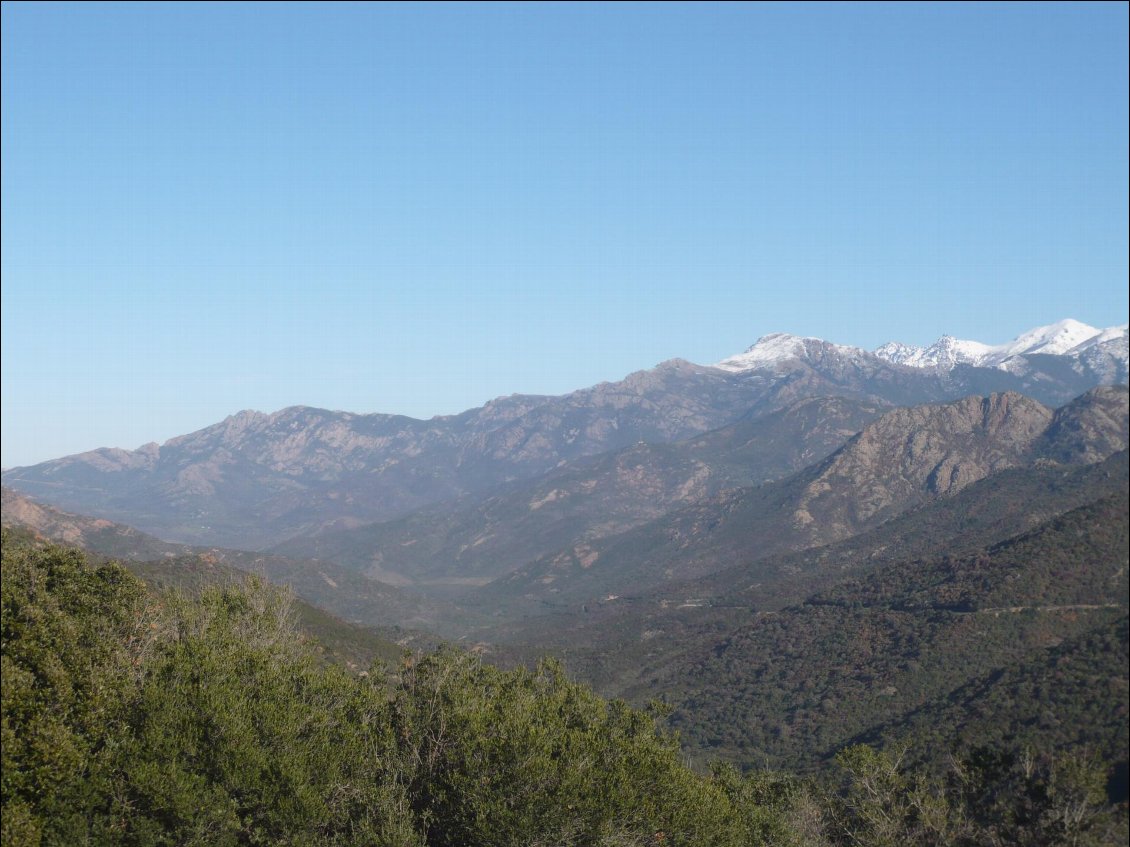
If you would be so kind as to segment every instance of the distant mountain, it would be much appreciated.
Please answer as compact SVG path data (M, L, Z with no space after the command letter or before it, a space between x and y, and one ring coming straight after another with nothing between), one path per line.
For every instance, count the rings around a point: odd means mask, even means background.
M786 476L824 458L881 413L881 406L840 398L819 398L800 402L785 409L735 423L685 441L668 444L641 443L590 459L575 461L534 480L513 483L494 496L428 507L401 519L353 529L330 531L286 542L272 550L288 556L325 559L352 567L379 579L426 588L482 584L575 541L589 541L613 535L656 518L678 506L710 497L725 489L754 485Z
M373 627L416 627L449 632L448 626L466 627L468 620L445 604L421 600L394 587L365 578L330 562L319 562L219 548L202 548L165 542L133 528L102 519L73 514L34 501L6 487L2 492L2 526L19 529L45 540L123 561L145 578L180 587L201 582L222 581L236 574L259 574L275 584L290 586L300 598L347 621Z
M672 512L655 521L611 538L579 543L543 557L479 591L479 600L487 607L547 611L561 604L578 604L612 594L637 593L662 584L700 577L746 562L839 541L1008 468L1058 461L1094 462L1128 446L1128 392L1121 386L1095 389L1055 412L1023 395L1008 393L941 404L892 410L869 425L825 461L780 482L729 492Z
M871 354L859 348L833 344L820 339L777 333L765 336L744 352L717 362L715 367L734 372L757 370L792 360L813 360L830 357L852 360L865 361L872 355L889 363L921 369L950 370L959 365L993 368L1024 374L1030 367L1025 358L1033 356L1060 356L1079 362L1094 361L1100 356L1105 356L1122 369L1122 380L1126 378L1129 330L1126 325L1099 330L1070 318L1053 324L1029 330L1007 344L991 345L976 341L960 340L946 334L928 348L888 341Z
M507 397L461 415L423 421L387 415L358 415L295 406L270 415L246 411L202 431L134 451L101 450L5 472L3 483L67 509L121 521L172 540L256 548L331 526L347 527L398 517L420 507L470 494L482 495L507 482L536 477L568 461L644 442L663 443L692 436L734 422L766 395L765 388L711 369L674 361L623 379L557 398Z
M135 450L103 449L3 472L4 484L71 511L122 522L172 541L259 550L300 535L396 519L423 507L468 496L485 497L511 482L534 479L567 463L638 444L663 444L688 438L817 397L841 397L881 406L907 406L1006 391L1021 392L1047 405L1058 405L1098 384L1126 382L1126 332L1117 328L1089 337L1072 322L1033 332L1003 359L968 357L948 368L910 366L915 355L875 354L819 340L780 335L768 336L741 355L707 367L675 359L622 379L557 397L515 395L460 414L423 421L395 415L364 415L294 406L272 414L244 411L201 431Z
M1063 465L1038 459L1034 464L997 472L964 488L951 496L930 500L868 530L835 543L761 560L746 561L689 583L678 584L660 590L657 596L668 602L694 596L721 605L775 609L862 572L871 571L894 562L930 558L945 550L951 555L964 555L1032 531L1036 526L1105 497L1113 497L1125 491L1130 480L1130 455L1123 449L1103 461L1081 465Z
M1041 461L1028 466L1001 471L972 484L951 496L932 500L840 542L767 556L742 558L721 570L622 594L611 601L548 605L549 597L533 608L541 614L520 618L518 609L496 614L494 626L479 635L489 642L567 651L592 650L622 659L634 673L644 664L641 654L660 665L668 661L667 651L678 652L697 640L718 641L726 629L744 624L753 613L779 610L861 575L902 562L929 559L943 553L950 556L966 556L1021 535L1068 512L1125 491L1130 481L1130 454L1124 449L1100 463L1067 466ZM594 679L603 680L608 694L619 694L620 684L595 672Z
M672 718L693 750L758 765L810 766L853 739L883 744L897 737L935 745L922 756L939 765L952 744L1017 739L1035 744L1098 744L1112 761L1125 758L1125 658L1110 652L1119 642L1102 635L1126 615L1127 451L1122 451L1101 463L1075 467L1049 463L1003 471L837 544L741 564L709 576L498 627L493 638L534 645L529 655L548 649L563 655L573 672L597 685L605 694L642 702L661 694L676 709ZM1068 657L1047 652L1078 638ZM1054 692L1067 671L1072 688ZM496 648L503 655L524 656L523 650ZM928 714L946 716L936 724Z
M918 347L891 342L877 349L875 354L886 361L918 368L951 369L958 365L997 368L1020 374L1038 369L1038 362L1033 366L1032 357L1054 356L1068 359L1078 373L1088 372L1105 381L1126 381L1128 358L1128 329L1126 325L1104 329L1095 328L1074 320L1068 319L1051 325L1030 330L1008 343L994 346L974 341L964 341L945 335L928 347Z

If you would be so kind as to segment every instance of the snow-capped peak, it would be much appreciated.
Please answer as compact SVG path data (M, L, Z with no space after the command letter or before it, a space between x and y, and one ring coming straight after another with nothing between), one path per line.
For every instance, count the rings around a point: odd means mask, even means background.
M791 360L815 361L829 355L852 359L872 356L893 364L922 369L950 370L959 365L994 368L1023 373L1030 368L1025 356L1044 355L1067 356L1077 361L1072 367L1078 369L1085 358L1089 368L1126 370L1128 325L1099 329L1072 319L1065 319L1053 324L1029 330L1008 343L993 345L944 335L927 348L890 341L869 354L858 348L838 345L816 338L780 333L766 334L745 351L716 363L714 367L732 372L766 369Z
M859 348L835 345L818 338L798 336L786 333L772 333L762 337L744 352L727 358L717 363L713 367L733 372L738 372L762 368L789 360L810 358L813 354L832 352L848 356L867 355Z
M998 345L987 345L980 342L960 340L946 335L929 347L923 348L891 342L876 349L875 356L890 362L911 367L948 369L958 364L1000 368L1012 370L1023 363L1020 357L1031 355L1076 355L1097 344L1124 339L1128 333L1125 326L1101 330L1072 319L1065 319L1053 324L1029 330L1010 342Z
M1130 324L1122 324L1124 325L1107 328L1103 330L1099 333L1085 340L1068 351L1071 354L1080 353L1085 350L1100 344L1113 341L1120 341L1125 343L1130 335Z
M958 364L975 364L993 348L976 341L961 340L948 335L944 335L937 341L927 348L890 342L875 350L875 356L890 362L911 367L926 368L951 368Z
M1083 343L1100 334L1102 330L1071 319L1065 319L1051 325L1034 329L1024 333L1011 342L996 348L997 354L1006 358L1014 355L1037 354L1062 355Z

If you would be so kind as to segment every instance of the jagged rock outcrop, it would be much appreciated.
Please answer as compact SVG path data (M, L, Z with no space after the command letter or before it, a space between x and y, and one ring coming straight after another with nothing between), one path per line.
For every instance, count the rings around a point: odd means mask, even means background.
M984 477L1027 460L1036 441L1045 433L1055 414L1037 401L1015 393L1005 393L982 398L971 397L952 403L894 410L868 426L833 456L800 496L794 519L799 525L816 526L825 540L835 540L888 513L901 510L928 497L949 495Z
M1040 456L1051 460L1071 464L1087 464L1097 462L1117 451L1125 448L1130 441L1130 422L1127 415L1128 392L1126 386L1102 386L1092 390L1057 410L1040 446Z

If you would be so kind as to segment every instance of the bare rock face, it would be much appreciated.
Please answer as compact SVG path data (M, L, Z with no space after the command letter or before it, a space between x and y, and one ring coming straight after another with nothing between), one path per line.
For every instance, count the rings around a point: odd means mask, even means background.
M821 530L829 540L845 537L853 527L932 496L945 496L1000 470L1022 463L1052 420L1053 412L1035 401L1013 392L981 398L971 397L944 405L930 405L892 411L867 427L834 456L801 496L795 516L799 524L813 524L819 513Z
M1130 404L1130 393L1125 386L1099 386L1057 410L1046 434L1041 450L1042 456L1054 461L1071 464L1087 464L1100 461L1130 444L1130 428L1127 409Z
M1130 446L1130 408L1126 386L1097 387L1055 411L1028 397L1012 392L893 410L872 422L821 465L810 471L811 479L800 490L792 516L798 544L821 544L841 540L883 520L937 498L952 496L973 483L1004 470L1050 461L1079 466L1099 462Z

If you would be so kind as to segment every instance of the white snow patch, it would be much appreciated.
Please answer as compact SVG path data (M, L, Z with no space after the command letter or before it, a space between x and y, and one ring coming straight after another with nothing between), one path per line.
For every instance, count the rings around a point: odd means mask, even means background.
M761 369L767 366L793 359L807 359L814 350L830 351L850 357L866 355L865 351L858 348L832 344L818 338L798 336L786 333L773 333L764 336L742 353L727 358L713 365L713 367L733 372Z
M1127 325L1099 329L1072 319L1066 319L1050 325L1029 330L1010 342L998 345L989 345L975 341L960 340L947 335L926 348L891 342L876 349L875 356L895 364L921 368L950 369L959 363L1008 370L1023 370L1026 366L1021 357L1034 354L1076 356L1096 345L1127 338Z
M1072 319L1066 319L1050 325L1029 330L1008 343L996 345L944 335L927 348L890 341L870 353L855 347L834 344L817 338L781 333L766 334L745 351L716 363L712 367L734 373L766 371L789 361L817 361L829 355L851 361L873 357L893 364L917 368L948 371L960 364L1000 369L1022 374L1031 367L1024 357L1036 354L1066 356L1077 360L1073 366L1115 371L1126 368L1128 325L1099 329Z

